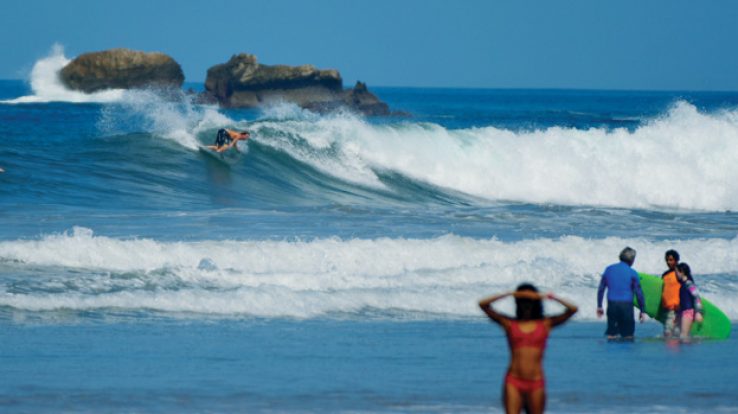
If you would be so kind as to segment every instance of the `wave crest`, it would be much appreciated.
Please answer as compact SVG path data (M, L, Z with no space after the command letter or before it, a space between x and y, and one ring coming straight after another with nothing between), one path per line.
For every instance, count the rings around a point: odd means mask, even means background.
M388 173L433 186L489 200L634 208L679 209L713 211L737 211L738 204L738 170L738 112L700 113L691 103L679 102L668 113L633 130L594 128L586 130L557 127L532 131L515 131L493 127L458 129L449 129L435 124L407 122L378 125L348 114L326 116L315 119L259 120L253 125L260 133L260 142L342 180L371 187L386 187L380 175Z

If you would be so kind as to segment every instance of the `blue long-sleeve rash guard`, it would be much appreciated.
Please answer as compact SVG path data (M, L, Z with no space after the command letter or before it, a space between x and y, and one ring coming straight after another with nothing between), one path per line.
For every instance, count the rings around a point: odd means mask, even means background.
M636 295L640 309L643 310L645 305L644 297L637 272L624 262L620 262L609 266L605 269L599 284L597 302L598 308L602 308L603 296L607 288L607 297L608 301L628 302L632 302L634 293Z

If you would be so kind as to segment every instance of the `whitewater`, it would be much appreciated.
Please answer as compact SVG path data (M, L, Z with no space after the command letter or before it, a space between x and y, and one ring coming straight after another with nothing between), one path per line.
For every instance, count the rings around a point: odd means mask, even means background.
M638 269L656 274L662 270L661 253L673 246L675 242L612 238L595 240L573 237L505 242L494 239L478 240L450 235L432 239L323 239L307 241L210 241L163 243L148 239L123 240L94 235L90 229L76 228L72 232L44 237L40 240L0 242L0 255L6 268L20 272L10 280L6 277L6 291L0 294L0 306L33 311L116 309L147 309L157 311L255 317L286 317L307 318L320 316L382 314L386 317L410 318L468 317L478 315L475 299L484 292L503 291L524 279L546 290L554 290L581 304L581 319L594 319L595 298L601 264L612 261L612 254L624 245L638 246L639 255L650 259L639 262ZM706 275L702 290L714 301L722 304L731 318L738 319L738 308L732 299L738 291L734 278L738 275L738 259L732 253L738 250L738 239L726 240L692 240L678 243L681 249L690 252L686 260ZM298 304L285 309L285 302Z

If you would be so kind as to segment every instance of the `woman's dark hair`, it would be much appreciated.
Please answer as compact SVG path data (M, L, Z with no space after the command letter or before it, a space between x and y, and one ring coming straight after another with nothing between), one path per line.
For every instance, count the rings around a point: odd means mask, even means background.
M522 298L515 298L516 306L516 318L519 320L528 320L543 319L543 306L541 300L537 300ZM533 285L529 283L523 283L517 287L516 291L527 291L538 292L538 289Z
M669 257L670 256L674 258L678 263L680 259L680 256L678 252L675 250L671 249L665 252L665 259Z
M690 281L694 282L689 265L686 263L680 263L676 266L679 271L679 272L687 276L687 277Z

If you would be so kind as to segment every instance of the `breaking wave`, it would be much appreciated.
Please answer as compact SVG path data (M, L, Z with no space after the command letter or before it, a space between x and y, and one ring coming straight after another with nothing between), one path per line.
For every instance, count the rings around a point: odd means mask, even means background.
M50 235L34 240L0 241L0 266L5 276L0 282L0 307L34 312L41 311L115 309L226 316L314 318L335 315L359 317L368 313L417 318L478 317L477 299L487 294L509 290L522 281L533 282L544 290L552 290L580 305L579 320L594 319L596 291L601 270L615 259L613 254L627 244L638 249L637 269L651 274L663 270L662 253L672 246L690 254L683 259L691 264L704 295L726 312L732 320L738 320L738 303L733 299L738 291L738 238L730 240L707 239L662 241L639 239L566 237L508 242L491 239L474 239L451 235L430 239L382 238L372 240L330 238L310 240L161 242L151 239L119 239L94 235L91 229L76 228L67 233ZM504 304L510 312L513 303Z

